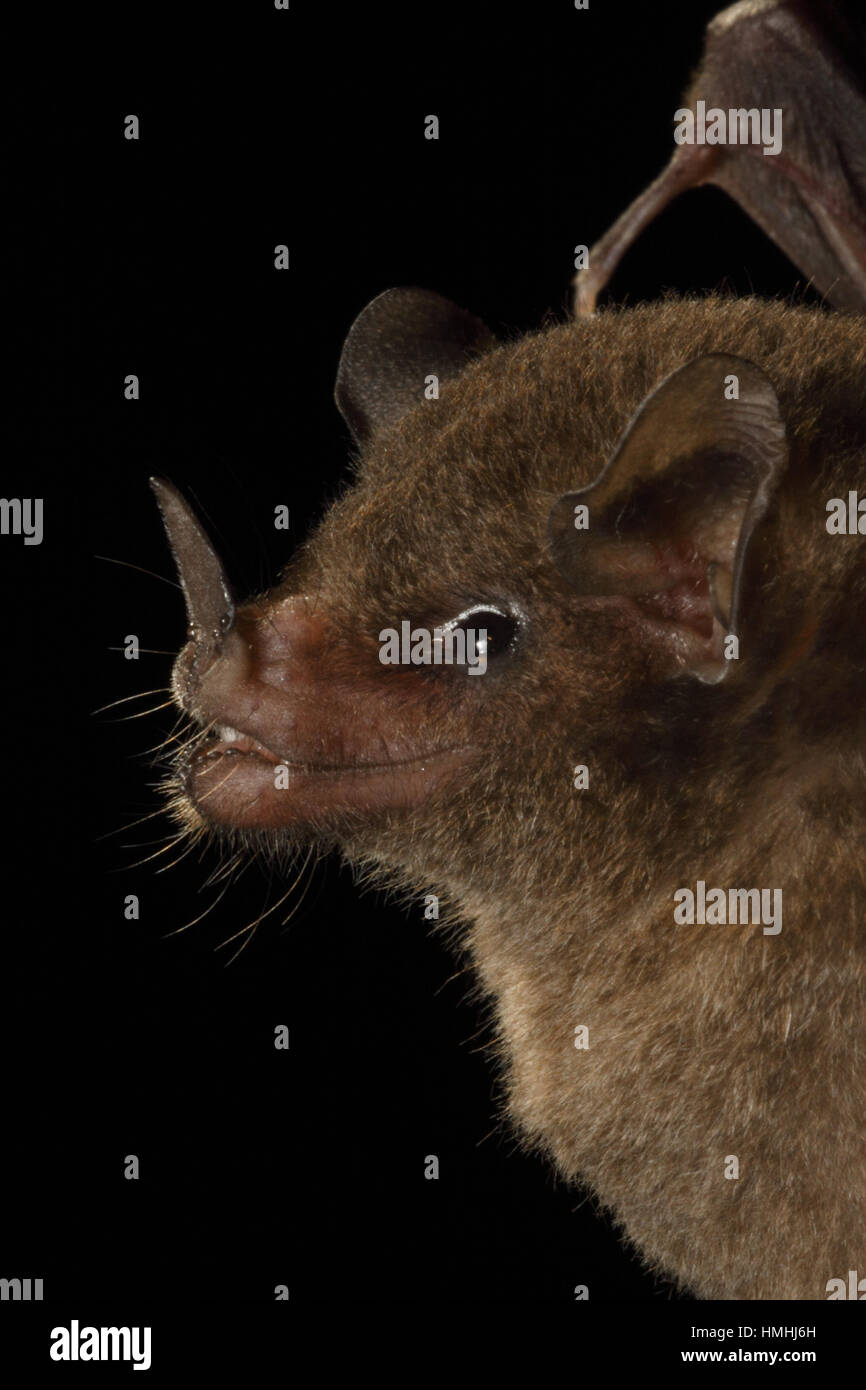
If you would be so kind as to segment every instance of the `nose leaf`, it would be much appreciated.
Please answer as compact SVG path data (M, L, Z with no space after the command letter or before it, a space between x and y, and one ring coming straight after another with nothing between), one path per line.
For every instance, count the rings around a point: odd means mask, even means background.
M212 657L233 624L235 611L234 602L221 562L208 537L190 506L174 486L162 479L152 478L150 482L160 510L186 602L190 638L195 644L198 661Z

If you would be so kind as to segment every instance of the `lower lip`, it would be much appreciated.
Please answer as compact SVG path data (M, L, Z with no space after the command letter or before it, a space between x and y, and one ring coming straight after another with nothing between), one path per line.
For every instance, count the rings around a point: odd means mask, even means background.
M217 748L200 754L191 762L186 775L186 790L196 809L208 822L238 828L277 828L320 822L336 813L405 809L423 803L442 782L460 770L468 760L468 749L448 750L403 762L381 765L322 768L300 764L285 763L264 752ZM281 768L280 785L276 785L277 771Z

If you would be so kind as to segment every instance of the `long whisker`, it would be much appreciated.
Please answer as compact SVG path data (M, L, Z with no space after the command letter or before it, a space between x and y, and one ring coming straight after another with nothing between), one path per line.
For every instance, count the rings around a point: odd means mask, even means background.
M131 722L137 719L150 716L164 709L173 705L173 699L169 699L154 707L129 716L125 716L116 720L106 721L110 723L118 723Z
M263 911L256 919L234 933L215 949L221 949L229 944L239 936L249 933L253 934L261 922L279 908L287 899L295 887L294 880L283 895L269 908ZM251 934L235 954L231 957L227 964L231 963L245 946L250 942Z
M219 863L202 886L203 889L218 884L223 878L227 878L229 883L237 881L248 869L251 861L243 859L242 855L238 852L226 863ZM232 873L237 870L237 877L232 879Z
M176 650L160 649L150 649L140 647L136 648L139 654L154 654L173 657L177 655ZM106 650L115 652L127 650L124 646L109 646Z
M108 557L96 554L94 558L105 562L112 563L135 570L149 576L161 581L182 592L181 586L176 582L165 577L153 571L127 561L121 560L114 557Z
M176 835L171 836L168 843L160 850L155 851L153 854L126 867L126 871L137 868L152 861L164 854L170 851L183 841L185 833L181 832Z
M122 844L117 847L123 850L138 850L156 845L164 844L166 837L162 836L152 841L144 842L131 842L127 844Z
M214 900L196 917L189 922L171 932L165 934L169 937L184 931L204 920L214 908L218 905L225 895L232 884L232 880L228 879L222 889Z
M165 815L165 807L161 805L158 808L126 825L118 827L100 836L96 837L95 844L122 833L126 833L129 830L150 820Z
M309 891L314 876L312 872L307 878L300 896L287 915L281 922L281 926L286 926L297 914ZM294 886L299 883L310 863L314 853L312 845L308 850L305 858L294 881Z
M95 716L112 709L119 705L126 703L133 700L160 693L171 693L171 687L165 686L141 692L121 698L93 711L91 715Z
M139 757L151 757L172 744L177 743L184 737L184 730L176 732L177 724L181 721L177 720L173 730L160 742L136 755Z
M212 787L209 791L198 798L199 804L204 801L225 785L228 780L237 772L238 768L236 766L231 768L227 775L216 786Z
M169 745L178 743L181 745L175 750L176 758L181 759L187 756L195 747L204 742L214 726L215 721L211 721L205 726L200 727L195 725L190 729L179 728L186 716L183 711L175 721L171 731L164 740L150 748L145 750L138 756L145 757L154 755ZM187 742L181 742L186 737Z
M160 867L156 872L158 875L166 872L181 862L197 847L199 841L202 837L203 831L202 834L192 836L190 843L183 853L169 863Z
M211 721L205 726L200 727L196 725L189 727L187 731L181 730L176 737L184 738L186 731L186 740L177 751L179 756L186 756L206 741L215 725L215 721ZM174 737L174 729L171 733ZM175 728L178 726L176 721Z

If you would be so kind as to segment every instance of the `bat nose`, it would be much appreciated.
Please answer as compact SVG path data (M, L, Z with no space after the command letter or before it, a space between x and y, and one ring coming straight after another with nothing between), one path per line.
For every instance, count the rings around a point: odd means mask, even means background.
M331 679L327 655L331 641L323 617L305 595L294 595L277 600L253 601L240 607L224 630L215 625L221 616L215 604L207 613L208 626L200 640L194 636L176 659L172 684L177 702L200 723L229 726L268 743L280 742L293 728L297 710L321 709ZM198 608L195 621L197 631L201 631Z
M288 679L310 681L317 680L327 673L328 658L332 648L333 638L324 615L306 594L293 594L261 607L244 608L240 616L241 627L250 634L249 648L253 658L256 678L264 684L283 687Z
M220 559L192 509L176 488L165 480L152 478L151 486L158 503L186 602L190 638L194 645L196 665L203 670L218 653L234 622L235 604Z

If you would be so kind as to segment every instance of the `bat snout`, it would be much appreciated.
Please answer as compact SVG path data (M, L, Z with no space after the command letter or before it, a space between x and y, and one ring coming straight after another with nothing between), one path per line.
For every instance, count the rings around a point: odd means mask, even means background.
M426 716L422 690L412 691L391 673L370 672L340 643L321 610L302 595L244 605L218 647L209 647L205 662L192 641L176 663L175 686L180 704L201 726L202 737L179 771L186 796L205 819L224 826L267 828L317 826L341 813L394 811L415 806L466 763L471 751L459 740L438 739Z

